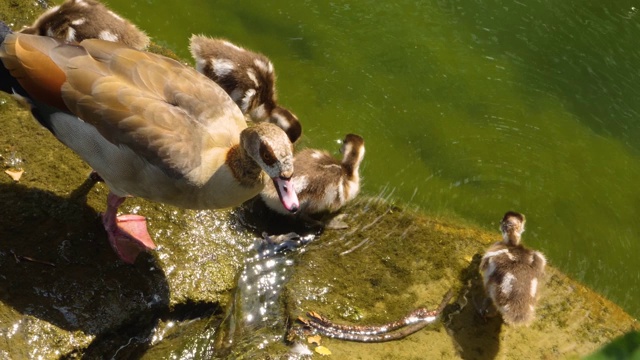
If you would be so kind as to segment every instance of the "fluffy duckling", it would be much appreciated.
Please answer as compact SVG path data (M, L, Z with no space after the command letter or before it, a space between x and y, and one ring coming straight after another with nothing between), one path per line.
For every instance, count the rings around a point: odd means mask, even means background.
M533 321L535 314L535 307L538 296L538 284L544 273L546 260L542 253L524 247L521 243L521 235L525 229L525 218L523 214L509 211L505 214L501 222L501 229L503 240L492 245L484 255L479 266L485 289L489 297L493 302L496 308L502 315L504 322L510 325L528 325Z
M260 123L248 128L242 113L222 89L192 68L160 55L135 50L123 44L95 39L85 40L78 44L67 44L56 38L12 32L0 21L0 90L18 94L28 100L36 119L89 164L104 180L110 190L107 199L107 209L102 216L102 221L112 246L123 261L133 263L139 253L156 247L148 233L144 217L137 215L116 216L118 208L127 196L136 196L184 208L212 209L236 206L258 195L266 183L273 181L284 207L293 213L298 207L298 199L289 180L293 173L293 146L284 131L271 123Z
M296 116L288 110L278 105L276 101L275 80L275 73L273 65L267 57L261 54L250 51L222 39L216 39L194 34L190 40L190 50L196 63L196 69L217 83L228 93L244 114L256 122L268 121L277 125L285 131L293 143L300 137L302 130L301 126Z
M327 152L313 149L305 149L296 154L294 158L294 173L291 180L299 199L300 205L298 216L307 216L323 212L336 212L357 195L360 187L359 167L365 154L364 138L354 134L347 134L344 139L340 150L343 155L341 163ZM268 184L261 193L261 197L268 207L281 214L287 214L286 210L278 203L276 189Z
M44 13L29 27L22 29L22 33L39 35L52 37L64 40L68 42L80 42L86 39L100 39L115 42L120 42L138 50L146 49L150 42L149 37L130 22L118 15L96 0L68 0L61 5L53 7Z

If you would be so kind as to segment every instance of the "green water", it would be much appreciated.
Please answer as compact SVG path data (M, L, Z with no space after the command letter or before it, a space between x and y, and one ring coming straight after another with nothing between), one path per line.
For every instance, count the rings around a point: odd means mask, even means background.
M268 55L276 66L280 102L297 113L304 126L303 145L338 151L336 141L349 131L363 135L368 149L363 165L364 193L385 195L433 213L457 214L495 231L505 210L519 210L528 216L526 243L545 252L552 263L610 298L640 318L640 268L638 264L640 225L640 167L639 62L640 17L630 1L545 1L509 2L482 0L468 1L381 1L333 2L162 0L110 0L110 6L139 25L160 44L189 59L188 38L193 32L222 37Z

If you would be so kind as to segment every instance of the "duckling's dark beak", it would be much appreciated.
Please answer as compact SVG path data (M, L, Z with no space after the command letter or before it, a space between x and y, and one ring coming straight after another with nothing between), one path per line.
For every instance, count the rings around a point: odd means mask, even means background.
M287 211L294 213L299 209L299 201L296 193L294 189L293 184L288 178L278 177L272 178L274 185L276 189L281 202Z

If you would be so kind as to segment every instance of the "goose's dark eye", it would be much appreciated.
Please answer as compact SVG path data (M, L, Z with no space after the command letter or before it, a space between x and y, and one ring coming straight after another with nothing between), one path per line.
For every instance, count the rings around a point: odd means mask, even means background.
M260 156L265 164L269 166L273 165L276 161L277 160L272 148L268 145L264 143L263 142L260 146Z

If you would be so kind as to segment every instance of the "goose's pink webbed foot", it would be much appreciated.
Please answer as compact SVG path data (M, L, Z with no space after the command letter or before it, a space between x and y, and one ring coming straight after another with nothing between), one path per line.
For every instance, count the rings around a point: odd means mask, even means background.
M102 221L108 236L109 241L112 247L119 257L126 263L133 264L140 253L145 251L157 248L147 231L146 220L143 216L133 214L117 216L117 208L124 202L125 198L116 195L110 192L107 198L107 210L102 215Z

